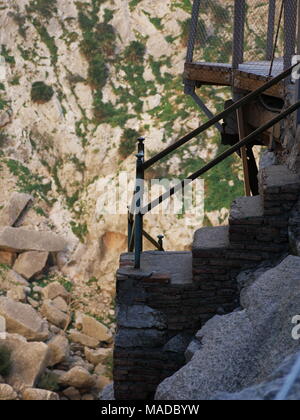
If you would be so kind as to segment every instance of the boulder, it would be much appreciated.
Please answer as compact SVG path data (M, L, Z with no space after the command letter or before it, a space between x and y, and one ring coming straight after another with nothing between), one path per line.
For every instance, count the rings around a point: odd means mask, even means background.
M89 389L93 387L95 385L95 381L92 375L85 369L81 367L77 366L73 368L59 379L59 383L64 386L73 387L79 389Z
M217 316L210 320L199 332L196 337L201 345L200 349L196 351L191 361L179 371L159 385L156 395L157 400L208 400L220 393L238 393L245 389L264 382L288 355L295 353L299 350L299 342L293 338L292 333L293 327L292 320L299 312L300 290L300 257L289 256L276 267L265 272L241 292L241 300L242 310L223 316Z
M5 318L6 322L6 328L8 333L14 333L19 334L23 336L30 341L43 341L47 339L49 335L48 324L43 320L35 309L31 307L31 305L20 303L8 298L4 297L0 297L0 315Z
M108 328L93 318L84 314L78 312L76 315L76 322L75 326L82 331L82 333L86 335L99 341L108 342L112 342L112 335Z
M99 345L99 341L96 339L88 336L75 330L70 330L70 334L69 336L71 341L75 343L82 344L80 345L88 347L93 348L97 348Z
M0 267L0 289L6 291L10 290L12 287L17 286L22 286L27 287L30 285L29 284L24 278L14 271L9 269L2 269L2 271Z
M0 346L6 346L11 352L12 367L10 372L5 381L16 390L21 390L27 387L35 387L40 377L44 372L48 363L49 353L49 349L46 344L39 342L27 342L25 338L16 334L7 334L6 339L4 340L0 340Z
M300 353L297 353L286 358L279 368L275 370L271 376L264 382L245 389L240 392L231 394L229 393L218 393L212 400L230 401L228 400L245 401L267 401L274 400L286 382L287 378L291 373L296 361L300 358ZM299 401L300 395L300 378L298 377L287 396L286 401Z
M68 301L70 295L64 287L58 282L54 282L52 283L51 283L41 290L44 299L48 299L53 300L58 297L61 297Z
M70 354L70 347L67 338L61 335L56 335L58 336L55 336L47 343L50 351L50 356L48 364L48 366L52 367L68 359L68 358Z
M8 203L4 207L0 213L0 227L9 226L14 226L16 223L26 210L33 200L33 197L27 194L15 192L11 197Z
M7 384L0 384L0 401L5 401L16 400L17 398L17 394L11 386Z
M63 250L66 248L67 244L65 240L57 235L51 232L43 232L21 228L6 227L0 229L0 250L21 252L28 251L54 252L58 252Z
M31 251L20 254L15 263L13 267L15 271L29 281L33 277L41 273L45 267L49 256L49 252L43 252Z
M69 387L63 391L63 395L69 399L69 400L74 401L80 401L81 399L81 395L79 391L75 388L73 387Z
M7 293L7 297L18 302L26 302L27 297L26 292L26 288L23 286L13 286Z
M59 400L59 396L55 393L47 390L40 389L28 388L29 389L25 389L22 395L23 400L28 401L57 401Z
M94 388L99 392L102 391L105 387L111 383L111 378L110 380L107 376L102 375L96 376Z
M65 300L61 297L59 296L53 300L53 305L61 311L67 313L69 311L69 307Z
M85 348L84 350L86 359L95 366L96 366L107 361L108 358L112 357L113 353L113 349L109 348L102 348L94 350L93 350L86 347Z
M51 323L58 327L63 329L67 327L69 320L69 318L67 314L61 311L55 306L51 300L45 300L42 305L40 311L43 317L44 317Z

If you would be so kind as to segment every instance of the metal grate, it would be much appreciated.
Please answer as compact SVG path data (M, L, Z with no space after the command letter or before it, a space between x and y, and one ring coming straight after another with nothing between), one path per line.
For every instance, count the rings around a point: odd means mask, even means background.
M233 64L233 68L238 68L241 63L247 64L247 69L255 74L269 76L270 69L273 76L278 74L291 65L291 59L295 52L296 38L297 2L292 0L194 0L192 16L190 23L190 34L187 61L213 63Z

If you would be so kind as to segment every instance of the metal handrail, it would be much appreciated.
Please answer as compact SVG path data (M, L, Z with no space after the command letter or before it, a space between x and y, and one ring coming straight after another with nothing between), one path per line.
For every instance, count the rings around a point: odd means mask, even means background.
M189 176L186 180L181 182L164 194L152 202L144 206L143 199L143 191L137 182L134 195L139 194L134 206L135 210L133 223L133 217L128 219L128 231L132 233L129 242L130 251L132 248L132 244L134 240L135 262L135 268L140 269L141 254L143 250L143 238L145 232L143 228L143 216L147 213L182 189L182 188L201 176L233 154L242 148L252 143L255 138L300 108L300 100L293 105L259 128L250 134L242 140L227 150L215 159L196 172ZM149 168L154 164L211 127L225 117L241 108L260 95L290 75L295 67L300 64L296 63L287 70L267 82L261 87L250 93L227 109L179 140L175 143L145 162L144 157L144 139L140 137L137 158L136 181L145 181L145 170Z
M225 118L229 115L245 105L258 97L266 91L290 75L295 67L300 64L296 63L288 69L283 72L277 76L273 78L257 89L244 97L196 129L173 144L168 147L164 150L145 162L144 161L143 168L145 170L149 168L162 159L202 133L210 128L221 120Z

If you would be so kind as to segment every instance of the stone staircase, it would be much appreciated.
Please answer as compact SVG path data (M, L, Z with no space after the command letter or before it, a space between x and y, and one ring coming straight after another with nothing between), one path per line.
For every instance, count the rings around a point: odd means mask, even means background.
M192 253L152 252L142 253L142 270L133 270L133 254L124 254L121 258L120 269L117 274L117 285L118 327L115 344L114 369L115 391L117 399L151 399L158 384L177 370L184 364L184 353L190 337L213 316L231 312L239 306L239 293L237 283L237 275L243 270L257 267L264 262L275 262L289 251L289 220L291 211L298 201L300 193L300 177L292 173L284 166L271 166L262 170L259 175L260 195L255 197L242 197L234 201L231 208L228 226L205 228L200 229L195 233Z

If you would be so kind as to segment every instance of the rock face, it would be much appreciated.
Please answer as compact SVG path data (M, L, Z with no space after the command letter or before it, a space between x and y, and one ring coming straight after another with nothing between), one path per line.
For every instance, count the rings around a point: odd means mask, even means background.
M256 401L267 400L265 401L273 400L277 397L288 377L291 373L296 361L300 357L300 353L296 353L298 354L287 357L277 370L276 369L273 373L265 382L243 390L240 392L231 394L229 393L219 393L212 399L226 401L226 400L247 401ZM299 401L300 389L299 377L291 388L286 400L291 401Z
M158 388L156 398L162 400L208 400L213 398L218 392L235 393L253 385L263 382L288 355L295 353L299 350L299 343L293 339L292 334L293 325L292 320L295 315L299 314L300 282L300 258L290 256L275 268L268 271L263 274L249 286L242 290L241 297L242 310L222 317L218 316L209 321L198 333L196 338L200 344L191 361L173 376L165 380Z
M29 305L17 302L5 297L0 297L0 315L4 317L6 321L7 332L14 333L22 335L27 339L31 341L42 341L48 338L49 333L47 324L43 320L38 313Z
M12 226L16 223L28 206L33 200L33 197L29 195L16 192L11 197L9 201L5 207L4 207L0 213L0 227Z
M42 232L20 228L5 227L5 228L0 229L0 250L17 251L17 252L30 251L53 252L58 252L63 251L66 247L66 241L53 233L49 232Z
M27 252L20 254L15 263L13 267L14 270L26 279L30 279L36 275L40 274L42 272L46 265L49 254L48 252L42 252L30 251L32 252Z
M13 362L11 371L6 379L7 383L15 389L21 390L25 387L34 387L37 383L38 380L45 370L48 364L49 350L48 346L43 343L34 342L28 343L23 337L12 334L8 334L6 340L0 340L0 345L5 346L11 350L11 355Z

